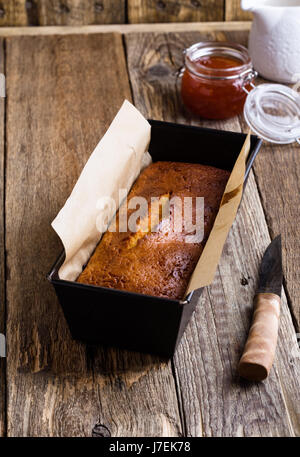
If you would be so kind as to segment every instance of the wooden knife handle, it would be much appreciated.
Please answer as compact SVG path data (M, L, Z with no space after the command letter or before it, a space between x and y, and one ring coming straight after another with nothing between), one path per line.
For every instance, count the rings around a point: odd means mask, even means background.
M255 296L254 303L254 311L253 318L247 341L245 345L244 351L239 363L238 370L239 374L244 378L253 381L261 381L267 377L271 368L274 359L277 341L280 310L280 296L270 293L260 293Z

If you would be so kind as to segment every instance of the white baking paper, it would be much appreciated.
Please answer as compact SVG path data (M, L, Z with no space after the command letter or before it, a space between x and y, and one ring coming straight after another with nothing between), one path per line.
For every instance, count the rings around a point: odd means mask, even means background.
M119 205L119 189L126 189L127 193L143 168L151 163L151 157L147 151L150 140L151 126L142 115L129 101L125 100L122 106L105 134L92 153L70 195L65 204L52 223L53 228L59 236L64 246L66 255L65 260L59 271L60 279L73 281L78 277L102 236L102 232L98 231L102 221L110 220L114 214L111 206L98 204L108 197L114 199L117 209Z

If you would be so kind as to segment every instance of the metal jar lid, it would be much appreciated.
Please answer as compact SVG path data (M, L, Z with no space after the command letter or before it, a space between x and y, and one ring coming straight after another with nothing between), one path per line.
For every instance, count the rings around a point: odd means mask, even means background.
M285 144L292 143L296 141L300 144L300 94L295 90L280 84L262 84L256 87L252 85L253 89L248 94L244 107L244 115L245 119L252 131L262 138L269 142L280 144Z

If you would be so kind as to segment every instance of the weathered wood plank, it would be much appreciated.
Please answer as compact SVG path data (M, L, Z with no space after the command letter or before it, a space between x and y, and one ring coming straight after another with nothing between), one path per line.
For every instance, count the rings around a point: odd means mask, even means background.
M254 170L268 227L272 237L280 233L282 234L283 262L283 266L287 296L289 305L292 313L294 325L297 331L300 331L300 254L299 226L300 222L300 165L299 146L297 143L286 145L277 145L264 142L263 147L254 165ZM241 115L239 119L243 129L247 123ZM263 83L268 82L259 77L256 83L257 85Z
M123 23L125 22L125 0L103 0L99 1L89 0L66 0L63 2L59 0L37 0L37 15L39 25L67 25L72 26L77 25Z
M68 196L85 162L117 111L125 97L131 97L121 36L114 34L43 37L16 37L7 39L7 71L8 79L7 124L6 239L8 272L7 285L7 330L8 352L7 364L8 386L7 413L9 436L86 436L95 435L144 436L179 435L181 431L175 385L170 365L155 358L123 351L88 348L71 340L65 321L51 287L45 279L45 275L61 248L57 237L51 228L50 223Z
M0 26L55 25L68 25L73 26L77 25L100 24L112 24L125 23L125 0L115 0L112 2L109 0L96 1L92 0L67 0L63 1L57 0L2 0L0 7Z
M126 7L128 11L128 20L132 23L173 22L224 21L224 7L225 9L225 21L251 20L253 15L240 9L240 0L206 0L202 1L194 0L165 0L161 1L153 0L105 0L98 1L90 0L67 0L63 1L57 0L2 0L0 8L0 26L55 25L53 26L66 25L111 24L122 24L126 22Z
M242 10L242 9L240 5L240 0L225 0L225 21L245 21L252 20L252 13Z
M175 384L170 361L165 361L150 355L123 351L117 349L109 351L96 350L93 355L94 369L94 374L101 373L101 378L104 382L100 386L99 400L101 407L99 423L104 424L113 436L150 437L174 437L183 435L179 412L178 401L175 391Z
M5 179L5 99L0 97L0 216L1 214L0 223L0 335L0 345L4 343L2 335L5 335L5 313L6 315L5 306L5 235L4 228L5 224L4 205ZM6 381L6 369L5 358L3 358L2 347L0 349L0 437L4 436L6 432L5 415ZM4 75L4 60L5 56L4 51L4 40L0 38L0 73Z
M194 436L232 436L299 435L300 399L300 357L295 334L285 296L283 298L281 323L276 363L268 380L260 384L247 384L237 379L236 368L249 327L259 262L263 252L270 239L255 182L251 174L242 205L225 247L214 283L204 291L195 314L176 353L174 364L187 434ZM231 121L213 123L192 118L185 110L181 103L175 75L182 62L182 49L193 42L209 39L228 39L236 41L245 41L245 35L214 33L148 34L127 34L126 39L129 72L136 106L146 115L155 118L241 131L237 117Z
M282 233L283 257L283 265L286 287L290 306L292 310L297 331L299 332L300 328L300 242L299 236L300 216L300 165L299 146L296 144L291 145L279 146L269 144L264 146L255 164L254 170L259 188L268 226L272 237L279 233Z
M2 0L0 6L0 26L24 26L28 25L26 10L26 0Z
M159 1L155 0L127 0L128 6L128 23L153 23L158 22L162 23L169 22L185 22L208 21L224 21L224 0L201 0L201 2L197 0L190 1L186 0L176 1L178 0L163 0Z
M198 31L224 31L228 30L233 31L245 31L249 30L251 23L249 22L195 22L191 23L168 23L162 24L158 23L154 24L121 24L101 25L63 26L9 27L0 27L0 36L8 36L47 35L52 35L57 34L61 35L78 34L105 33L117 32L125 34L133 32L165 32Z

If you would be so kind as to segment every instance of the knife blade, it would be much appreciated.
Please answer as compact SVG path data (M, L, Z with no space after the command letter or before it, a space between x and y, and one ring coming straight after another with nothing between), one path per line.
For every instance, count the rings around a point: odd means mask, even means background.
M282 258L281 237L279 234L270 244L264 253L259 272L259 282L257 291L254 300L254 310L252 322L249 333L238 368L239 375L244 378L253 381L261 381L267 377L273 364L277 342L279 321L281 292L283 276L282 269Z
M272 293L277 295L281 298L281 292L283 275L282 270L282 254L281 239L281 235L278 235L269 245L265 252L261 263L259 275L259 283L258 288L256 293Z

